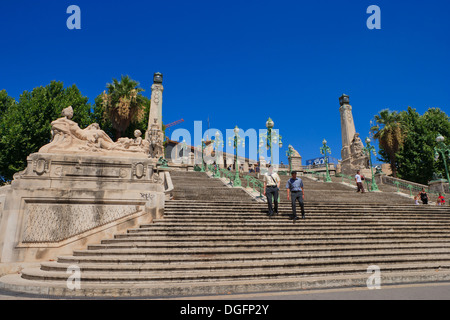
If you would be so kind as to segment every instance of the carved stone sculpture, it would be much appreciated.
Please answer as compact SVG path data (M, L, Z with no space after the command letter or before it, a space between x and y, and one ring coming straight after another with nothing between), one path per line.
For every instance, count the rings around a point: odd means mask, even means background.
M103 131L97 123L93 123L84 129L80 128L77 123L71 120L73 116L73 110L71 106L62 111L62 117L52 122L52 139L50 143L42 147L39 151L41 153L65 153L69 152L86 153L99 153L104 155L125 156L131 156L131 154L138 154L147 155L149 148L149 143L140 138L141 133L135 132L136 139L122 138L116 143Z
M147 139L148 139L149 147L149 157L152 158L159 159L159 158L164 156L163 138L163 131L159 130L158 126L154 124L148 132Z

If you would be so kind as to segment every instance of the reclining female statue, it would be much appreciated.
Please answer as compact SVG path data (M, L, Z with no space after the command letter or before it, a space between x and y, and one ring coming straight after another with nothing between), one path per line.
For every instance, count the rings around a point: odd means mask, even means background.
M38 152L45 153L58 153L74 151L74 152L81 151L94 152L105 151L128 152L146 152L148 142L142 140L140 131L136 129L135 133L136 139L122 138L116 143L103 131L97 123L93 123L84 129L80 128L77 123L71 120L73 116L73 108L70 106L62 111L62 117L52 122L52 139L50 143L42 147Z

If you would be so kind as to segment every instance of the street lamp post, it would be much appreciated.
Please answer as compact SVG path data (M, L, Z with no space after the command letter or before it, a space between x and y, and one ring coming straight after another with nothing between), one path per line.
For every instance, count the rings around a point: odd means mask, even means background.
M202 161L201 172L205 172L206 170L205 171L204 155L204 150L206 146L206 143L204 139L202 139L201 142L201 157Z
M216 161L215 159L216 167L216 168L214 176L216 178L220 178L219 162L220 156L219 148L223 147L223 142L220 138L220 134L218 130L215 135L214 145L215 147L215 155Z
M331 154L331 150L329 146L327 146L327 142L324 138L323 142L323 146L320 149L321 154L324 155L325 159L326 169L326 178L325 182L332 182L329 172L328 163L328 158L327 153Z
M370 138L366 138L365 143L366 141L366 146L367 147L363 148L364 153L369 157L369 163L371 170L372 180L371 187L372 191L379 191L378 187L376 183L374 175L372 162L371 158L371 154L372 152L374 156L376 156L376 152L375 147L370 144L371 141Z
M289 165L289 173L292 174L292 156L294 153L293 147L290 145L289 144L288 150L286 152L286 156L288 157Z
M440 133L436 139L437 144L438 142L438 146L435 147L435 160L437 161L439 158L439 153L441 153L443 159L447 180L447 182L450 183L450 179L446 160L447 156L450 160L450 146L447 146L444 142L445 139Z
M264 145L264 138L266 141L266 146L267 150L269 150L271 157L271 161L270 163L273 167L273 149L272 144L277 144L277 141L281 149L282 145L282 136L277 133L272 131L274 124L273 120L269 117L266 123L267 133L268 134L262 134L260 140L260 153L262 153L262 150L261 150Z
M236 187L240 187L241 185L241 181L239 176L238 157L238 148L241 144L244 148L245 146L245 140L240 137L239 134L239 129L237 125L234 130L234 137L230 137L229 140L229 145L231 146L232 141L235 151L236 156L235 165L235 170L236 172L233 186Z

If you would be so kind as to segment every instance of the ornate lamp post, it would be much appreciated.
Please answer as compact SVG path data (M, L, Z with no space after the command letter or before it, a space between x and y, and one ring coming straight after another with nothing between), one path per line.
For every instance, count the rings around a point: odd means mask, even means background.
M288 150L286 152L286 156L288 157L289 165L289 172L291 175L292 171L292 156L294 153L293 147L290 145L289 144Z
M372 163L371 157L371 153L373 153L374 156L376 156L376 152L375 147L370 144L371 141L370 138L366 138L365 143L366 141L366 146L367 147L363 148L364 153L369 157L369 163L371 170L372 179L372 183L371 185L372 191L379 191L378 187L375 180Z
M215 159L216 167L214 178L220 178L219 162L220 156L219 148L222 148L223 146L223 142L220 138L220 134L218 130L215 135L214 145L215 147L215 155L216 161Z
M260 143L260 153L262 153L262 150L261 150L264 145L264 139L265 141L266 147L270 152L271 157L271 161L270 163L273 167L273 159L272 144L277 144L278 142L280 149L282 146L282 136L277 133L272 131L274 124L273 120L269 117L266 123L267 133L268 134L261 134Z
M237 125L234 130L234 137L230 137L229 140L229 146L231 146L232 141L235 151L236 156L235 167L236 175L235 173L234 186L236 187L240 187L241 185L241 181L239 176L238 159L238 148L241 144L244 148L245 146L245 140L240 137L239 134L239 129Z
M331 154L331 150L329 146L327 146L327 142L324 138L323 142L323 146L320 149L321 154L324 155L325 159L326 169L326 178L325 182L332 182L329 172L328 163L328 158L327 153Z
M439 158L439 153L441 153L443 160L446 173L447 181L449 183L450 183L450 179L446 160L447 156L450 160L450 146L447 146L444 142L445 138L440 134L439 133L437 139L436 137L436 141L439 145L435 147L435 160L437 161Z

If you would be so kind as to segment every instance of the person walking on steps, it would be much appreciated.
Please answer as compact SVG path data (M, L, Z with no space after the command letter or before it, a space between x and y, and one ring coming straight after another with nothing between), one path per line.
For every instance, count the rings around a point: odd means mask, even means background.
M274 215L274 214L278 214L278 206L279 188L281 180L277 173L273 173L273 167L269 165L268 171L264 177L264 194L267 198L268 208L269 209L268 216L270 217ZM274 208L272 205L272 200L274 204Z
M292 208L292 219L294 222L299 219L296 212L296 201L298 201L301 207L302 219L306 218L305 217L304 202L304 189L303 182L301 178L297 178L297 172L292 170L292 177L288 181L286 185L287 193L287 197L288 201L291 200Z
M362 181L363 180L365 179L363 175L361 175L360 170L358 170L356 176L355 174L355 179L357 186L357 192L365 193L363 192L365 192Z

